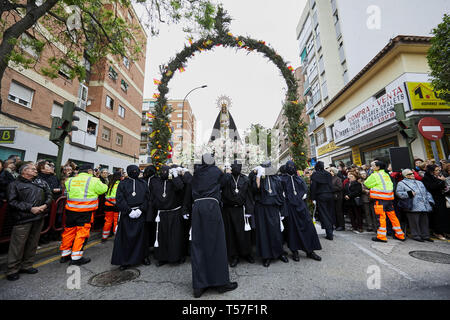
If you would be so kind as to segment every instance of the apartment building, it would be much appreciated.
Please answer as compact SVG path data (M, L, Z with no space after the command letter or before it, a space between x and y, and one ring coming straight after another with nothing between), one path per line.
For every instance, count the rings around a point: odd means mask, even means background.
M172 157L167 161L170 163L181 164L191 158L194 152L196 125L196 119L188 100L175 100L168 100L167 105L172 108L172 112L170 116L170 120L172 132L172 137L171 141L172 147ZM139 166L144 167L152 162L150 156L151 147L150 142L149 135L152 131L152 121L154 117L155 99L143 99L142 115L139 160Z
M86 80L70 79L69 74L71 66L65 64L60 70L56 79L47 78L36 71L48 65L48 59L54 55L55 50L61 50L61 44L55 43L53 47L45 49L41 54L35 69L22 69L10 64L2 80L2 89L1 93L3 102L0 117L0 125L3 130L9 130L14 134L14 139L0 145L0 158L4 159L11 153L20 155L23 160L34 161L43 158L56 161L57 148L49 139L52 117L61 117L63 101L72 101L83 110L74 114L81 119L73 124L80 130L72 132L66 140L62 163L71 160L78 164L87 163L108 168L112 172L114 168L124 168L129 164L138 162L140 139L140 130L145 63L145 49L139 60L133 62L125 56L121 57L110 56L94 65L90 65L86 56L84 61L87 71ZM140 27L134 36L146 44L147 34L139 21L133 8L117 7L118 15L130 23ZM25 48L26 53L32 55L37 54L29 48ZM48 38L46 33L37 33L37 37Z
M299 51L305 79L304 93L307 100L306 110L310 123L308 132L310 144L316 146L311 156L318 159L325 153L337 149L331 128L324 125L324 120L316 114L321 109L342 89L380 52L389 41L399 35L430 36L431 30L441 22L445 12L450 12L450 3L445 0L427 1L429 2L400 0L396 1L380 0L375 2L368 0L309 0L304 9L297 27L297 33L299 44Z

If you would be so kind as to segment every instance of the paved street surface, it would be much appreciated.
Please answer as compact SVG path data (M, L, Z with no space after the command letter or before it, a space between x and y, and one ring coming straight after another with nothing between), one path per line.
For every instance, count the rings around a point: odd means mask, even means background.
M263 267L259 258L254 265L243 261L235 268L230 268L231 281L238 281L239 288L221 295L210 289L200 298L204 300L284 300L288 299L321 300L379 300L398 299L402 300L417 299L445 300L450 298L450 265L419 260L411 256L408 252L420 250L433 251L450 254L450 242L437 240L433 243L421 243L408 239L405 243L390 239L387 244L371 242L372 233L356 234L350 231L336 232L334 241L325 240L322 230L318 229L319 235L323 249L317 252L322 258L321 262L308 259L301 251L301 259L298 263L290 259L288 264L278 261L273 261L269 268ZM161 299L182 300L193 299L191 283L191 267L189 257L183 265L165 265L157 268L153 259L150 266L139 265L135 267L140 273L136 279L118 285L107 287L97 287L88 283L91 277L104 272L116 269L110 262L113 245L113 238L102 244L98 238L88 244L84 255L93 259L90 263L80 267L79 288L72 288L78 283L74 280L77 270L68 270L69 264L60 264L56 249L51 250L51 255L40 259L35 265L39 270L39 274L33 275L22 274L18 281L12 282L5 280L3 266L0 278L0 300L18 299L31 300L37 299L88 300L132 300Z

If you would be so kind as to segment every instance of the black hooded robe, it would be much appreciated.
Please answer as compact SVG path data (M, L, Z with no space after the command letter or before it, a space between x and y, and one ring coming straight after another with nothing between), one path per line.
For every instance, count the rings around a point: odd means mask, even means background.
M322 229L325 229L328 237L332 237L333 233L333 225L335 225L334 202L334 197L333 195L331 174L324 170L322 161L316 164L316 170L311 176L311 199L316 201L317 210L319 219Z
M249 215L248 206L249 198L248 193L250 192L248 179L245 175L241 174L236 177L229 173L225 175L225 182L222 189L223 211L223 217L227 246L228 259L239 256L245 257L251 254L251 232L250 223L247 218L248 224L250 230L245 231L245 219L244 214ZM235 191L237 187L238 192Z
M191 184L193 204L192 211L191 248L192 280L194 289L201 289L209 287L223 286L229 283L229 274L225 234L220 202L221 198L220 192L223 181L223 173L220 169L213 165L204 164L196 167Z
M117 189L116 198L116 206L120 212L117 231L114 242L114 246L111 260L111 264L116 265L136 265L141 263L148 255L148 241L146 224L149 198L149 192L146 180L127 178L120 182ZM135 219L128 217L133 208L139 208L142 212L139 218ZM134 189L135 196L132 195Z
M253 190L255 203L254 206L254 213L256 237L256 246L258 255L263 259L274 259L278 258L284 253L283 248L283 237L281 229L281 217L286 216L285 211L282 182L279 176L275 175L269 175L264 178L261 177L259 190L257 187L256 180L256 175L252 175L251 186ZM269 178L270 180L270 189L269 186Z
M190 172L186 172L181 176L184 184L183 197L183 226L184 230L183 239L185 255L190 255L190 233L192 217L192 187L191 185L193 177Z
M156 260L172 263L178 262L185 257L185 250L183 220L183 211L182 209L184 197L183 189L184 185L180 175L172 179L166 179L159 177L154 177L150 182L150 190L152 209L153 214L157 223L156 232L156 237L154 247L154 256Z
M287 217L283 221L285 225L286 238L289 249L293 252L299 250L301 250L307 253L322 249L317 232L313 223L309 212L303 199L302 198L307 192L307 186L301 177L294 175L283 175L282 177L285 194L287 213Z

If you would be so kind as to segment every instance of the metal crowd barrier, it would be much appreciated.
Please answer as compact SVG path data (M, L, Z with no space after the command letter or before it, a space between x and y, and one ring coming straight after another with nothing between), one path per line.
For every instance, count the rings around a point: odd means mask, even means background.
M66 218L66 213L65 204L67 199L66 196L61 196L52 202L48 215L45 220L41 235L51 232L62 232L64 229ZM8 203L4 201L0 205L0 243L6 243L10 241L12 229L14 225L12 220L8 213ZM91 231L98 231L102 229L104 221L104 203L105 199L103 195L99 197L99 206L94 215L94 221L91 226Z

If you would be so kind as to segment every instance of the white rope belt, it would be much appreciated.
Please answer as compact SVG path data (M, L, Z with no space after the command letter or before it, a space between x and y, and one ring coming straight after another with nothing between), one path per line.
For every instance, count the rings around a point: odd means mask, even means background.
M154 245L155 249L157 247L159 247L158 236L159 231L160 213L163 212L170 212L175 211L181 209L181 206L178 207L173 209L159 210L158 211L156 219L155 217L155 222L157 222L156 233L156 239Z

